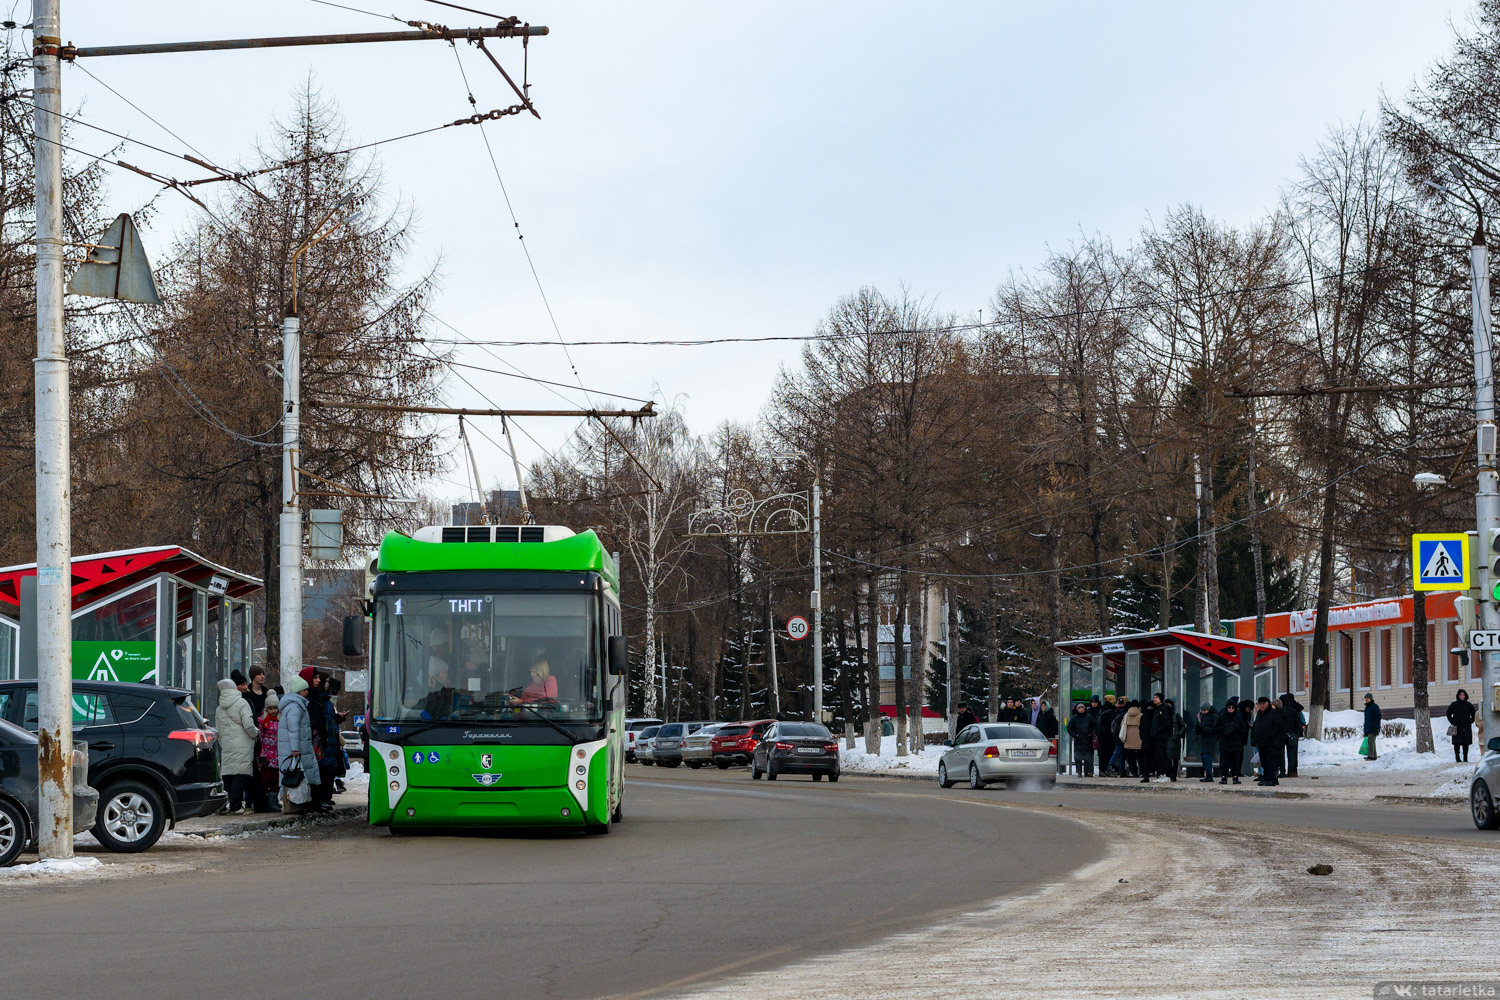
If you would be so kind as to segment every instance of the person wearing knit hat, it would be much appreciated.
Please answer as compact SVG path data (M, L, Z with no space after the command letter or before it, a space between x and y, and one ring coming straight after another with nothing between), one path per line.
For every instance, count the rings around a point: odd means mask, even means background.
M300 673L287 683L287 694L279 700L280 718L277 735L278 770L283 773L300 771L301 778L291 790L282 782L283 811L290 813L302 812L302 806L310 801L310 788L320 782L320 774L313 742L308 699L304 696L309 687L308 681Z
M312 666L305 666L299 671L298 676L310 686L312 683L315 670Z
M223 812L238 814L254 806L255 796L250 789L254 767L254 747L259 731L249 704L238 690L234 680L226 678L217 681L218 701L214 722L218 731L220 748L220 771L228 797Z
M279 698L273 689L266 694L264 710L268 712L274 710L279 710Z
M270 805L278 796L280 789L278 761L279 698L275 691L266 692L262 714L258 720L259 735L256 758L256 773L259 795L253 807L256 812L267 812L278 811Z

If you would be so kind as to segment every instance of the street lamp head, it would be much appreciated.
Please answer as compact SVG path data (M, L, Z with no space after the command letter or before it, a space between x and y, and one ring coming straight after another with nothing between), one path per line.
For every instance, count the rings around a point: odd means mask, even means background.
M1412 481L1415 485L1423 487L1428 486L1448 485L1448 481L1447 477L1440 474L1428 472L1418 473L1412 477Z

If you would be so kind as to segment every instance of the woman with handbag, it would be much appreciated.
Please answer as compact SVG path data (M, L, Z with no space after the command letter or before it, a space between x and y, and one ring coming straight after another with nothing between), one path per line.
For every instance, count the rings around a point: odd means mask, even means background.
M1460 689L1447 710L1446 717L1450 724L1448 734L1452 742L1456 762L1468 762L1469 746L1473 744L1473 726L1476 714L1476 709L1470 700L1466 690Z
M280 701L281 715L277 735L277 744L283 807L283 812L296 813L311 801L311 787L320 781L318 762L314 748L309 707L305 695L309 685L301 676L295 676L287 684L287 693Z

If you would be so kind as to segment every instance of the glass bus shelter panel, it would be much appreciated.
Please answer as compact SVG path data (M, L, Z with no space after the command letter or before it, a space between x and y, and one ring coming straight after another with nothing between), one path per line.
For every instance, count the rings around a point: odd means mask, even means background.
M203 614L201 679L197 687L200 711L210 722L214 721L218 705L217 683L228 676L226 665L227 630L229 623L224 600L218 596L200 592L201 608Z
M171 661L168 685L192 690L194 676L193 666L198 634L194 627L195 588L174 581L171 585L172 593L172 602L176 610L170 654Z
M9 680L18 679L18 658L19 624L6 619L0 619L0 680Z
M230 672L238 671L248 677L251 641L250 624L253 620L248 603L236 601L229 601L231 626L230 630L228 663Z
M122 595L74 613L72 621L72 639L76 642L155 642L158 601L158 587L154 580Z

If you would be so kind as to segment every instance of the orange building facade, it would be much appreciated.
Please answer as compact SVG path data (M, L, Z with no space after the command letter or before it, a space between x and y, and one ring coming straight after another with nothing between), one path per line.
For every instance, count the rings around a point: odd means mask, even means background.
M1370 693L1388 716L1411 717L1413 705L1413 597L1409 595L1330 608L1329 632L1329 707L1335 710L1362 707L1364 693ZM1440 716L1459 688L1466 688L1474 702L1479 700L1480 667L1477 656L1465 664L1454 650L1458 645L1454 601L1460 592L1435 592L1426 595L1429 701L1433 713ZM1313 668L1312 645L1316 611L1309 609L1267 615L1264 641L1285 646L1289 655L1276 663L1277 691L1291 691L1305 702ZM1232 634L1236 639L1255 639L1256 620L1253 616L1234 620Z

